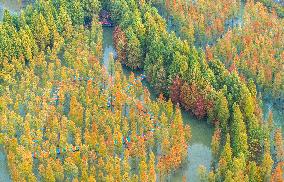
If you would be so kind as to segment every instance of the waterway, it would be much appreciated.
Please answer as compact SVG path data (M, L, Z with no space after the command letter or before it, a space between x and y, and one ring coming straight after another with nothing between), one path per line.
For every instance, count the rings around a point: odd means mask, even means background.
M188 112L182 111L183 120L185 124L189 124L191 128L192 137L188 151L188 160L187 165L180 169L175 173L168 178L171 181L177 181L177 182L181 181L184 175L188 181L198 181L198 173L197 171L199 166L202 165L206 167L209 170L212 158L212 154L210 148L211 138L213 134L213 127L208 124L205 120L198 120L190 115ZM115 49L114 49L112 36L113 34L113 28L105 27L103 29L103 47L104 51L103 58L103 63L107 68L108 62L109 54L112 53L116 55ZM147 81L143 81L143 85L147 87L151 94L153 100L157 98L154 91L150 86ZM129 76L131 71L128 67L123 66L124 75ZM134 74L138 75L142 73L138 71L135 71Z
M208 124L205 120L198 120L190 115L188 112L182 111L183 121L191 126L192 137L190 145L188 149L188 164L174 174L169 177L169 181L181 181L183 176L185 176L187 181L198 181L198 174L197 170L200 165L204 166L209 170L212 159L211 147L211 138L213 134L213 127ZM113 34L113 28L103 28L103 47L104 53L102 62L107 68L108 62L109 54L112 53L116 55L115 49L114 49L112 36ZM19 4L20 0L7 0L4 2L0 0L0 21L2 18L4 8L5 9L9 9L14 13L18 13L22 7L26 5L26 3L20 3ZM2 147L0 145L0 181L8 182L11 181L7 164L6 155ZM283 132L284 115L283 110L278 110L268 103L264 103L264 117L266 118L269 110L272 110L274 117L275 122L278 126L282 126L282 130ZM143 83L149 90L153 99L156 98L154 90L150 86L148 82L144 81ZM131 71L128 67L123 67L123 70L126 76L130 75ZM142 72L135 72L136 76Z
M188 164L183 169L179 170L174 174L170 178L169 176L170 181L181 181L183 175L187 177L187 181L198 181L197 169L199 165L203 165L209 169L212 157L210 147L211 137L213 132L213 128L206 124L206 121L201 121L197 120L184 111L182 111L183 117L184 122L190 124L192 132L192 139L190 145L188 149ZM108 59L110 53L116 54L113 44L113 28L103 28L103 47L104 51L103 56L103 64L108 68ZM0 1L0 21L3 17L3 13L4 9L8 9L14 14L18 14L23 6L25 6L25 3L18 3L18 0L12 0L4 2ZM8 182L11 181L8 168L6 159L6 155L2 147L0 149L0 181ZM152 98L155 99L154 91L147 82L144 81L143 84L148 88L151 93ZM126 76L130 76L131 70L124 66L123 70ZM133 72L137 75L141 72Z
M208 124L205 120L198 120L183 110L182 112L183 118L184 123L189 124L191 127L192 137L190 145L188 149L188 161L186 166L180 169L175 173L168 178L169 181L180 182L185 175L186 181L199 181L198 173L198 169L202 164L209 172L212 159L211 144L211 140L213 133L213 127ZM108 58L110 53L116 54L113 44L112 36L113 28L109 28L105 27L103 30L103 44L104 52L103 63L107 68L108 62ZM282 111L276 109L268 103L264 103L264 118L266 118L271 109L274 115L274 119L278 127L283 125L283 121L284 115ZM231 25L234 27L242 24L242 19L244 8L244 4L242 4L240 12L240 18L237 18L234 25ZM149 83L144 81L143 83L148 89L152 95L152 99L156 98L154 90L150 87ZM167 22L168 26L168 31L173 31L177 33L173 27L172 22L168 20ZM124 73L128 76L131 71L128 67L123 67ZM141 73L133 72L137 74L136 75Z
M267 97L263 99L262 110L263 108L263 119L266 121L268 118L270 111L273 113L273 118L275 126L282 129L282 135L284 138L284 111L283 106L273 103L273 101L268 97L267 99ZM159 5L154 6L157 8L159 13L166 21L167 26L167 30L170 32L174 32L176 35L180 37L181 33L179 31L181 27L179 20L170 15L164 7ZM222 37L226 34L228 30L243 26L243 21L245 10L245 2L241 0L240 8L238 14L238 16L230 19L225 22L225 30L223 34L219 37L218 38ZM219 39L217 39L210 44L213 45L218 42L216 41Z

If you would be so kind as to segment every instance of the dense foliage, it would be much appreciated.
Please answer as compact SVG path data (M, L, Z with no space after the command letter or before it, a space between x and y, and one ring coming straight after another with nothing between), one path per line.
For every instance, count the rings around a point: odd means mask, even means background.
M262 3L271 11L275 11L278 15L279 17L284 18L284 4L283 0L255 0L260 2Z
M222 181L227 180L263 181L270 179L273 163L270 144L273 139L270 134L275 132L274 128L269 127L269 122L265 122L262 117L262 111L259 101L260 95L257 94L257 88L254 82L254 77L242 78L242 72L235 69L226 70L226 66L222 63L226 58L215 56L208 59L203 50L197 50L190 42L181 40L173 33L168 33L165 22L155 9L148 3L129 0L118 0L111 4L111 8L113 20L119 25L116 28L114 38L119 60L132 68L139 68L144 69L148 77L149 82L154 86L158 93L163 93L171 98L174 103L180 103L185 109L190 111L199 118L207 117L216 127L216 132L213 138L212 147L215 151L215 162L214 166L218 167L209 176L210 180ZM223 147L226 142L227 137L227 147L231 154L229 159L222 158L223 153L227 153ZM243 16L255 20L257 19L248 14L248 10ZM227 47L223 44L224 48L219 49L216 54L222 53ZM246 8L255 5L252 3L248 3ZM225 17L231 17L230 13L226 13ZM282 92L282 87L281 87L275 91ZM283 159L274 162L278 165ZM261 36L260 32L254 33ZM256 4L256 8L262 5ZM251 7L250 12L255 10ZM282 22L275 17L276 21ZM266 62L262 64L269 64L269 61ZM131 44L136 44L135 48ZM279 70L283 69L280 65ZM277 49L276 45L273 49ZM280 33L284 31L279 30Z
M229 0L207 1L198 1L198 4L194 1L185 1L167 0L163 1L159 0L155 0L155 5L160 8L162 13L164 13L167 19L171 21L172 27L169 27L177 32L182 39L186 39L189 43L204 47L208 44L212 44L226 32L229 26L237 26L240 22L239 16L242 12L240 11L243 6L241 0Z
M214 57L218 57L227 66L231 72L234 69L238 71L241 76L245 79L253 79L257 86L258 91L262 91L264 94L276 99L284 98L284 74L283 70L284 66L284 56L283 47L284 35L283 30L284 24L284 20L279 18L273 14L269 13L261 4L247 3L244 10L243 27L234 29L227 32L221 40L214 46L208 49L207 53L212 55L207 59L211 59ZM283 104L283 101L278 101L278 105Z
M188 143L190 136L190 127L183 125L180 109L162 97L156 102L150 100L148 91L142 86L141 79L135 79L133 73L128 79L123 75L121 66L119 62L115 63L112 55L110 55L108 69L101 66L100 61L102 53L102 29L97 18L97 14L100 10L100 3L96 1L39 1L32 6L28 6L19 17L10 15L8 11L5 12L3 23L0 24L1 71L0 120L0 144L4 146L8 161L12 181L155 181L158 177L162 179L174 170L180 167L186 162ZM84 24L91 27L85 29Z
M168 175L186 164L188 144L190 137L190 127L183 124L179 105L200 119L205 119L216 127L212 140L212 151L214 158L211 171L207 174L204 168L200 168L200 177L205 181L281 181L284 155L281 130L274 127L272 113L265 122L262 111L260 91L275 98L283 98L283 19L270 12L260 3L248 2L244 4L237 0L199 1L153 1L155 6L166 11L169 19L173 18L174 27L170 27L150 1L118 0L73 0L39 0L33 6L29 6L17 16L5 11L3 21L0 25L0 142L4 145L12 180L17 181L150 181L165 180ZM110 12L111 18L116 25L113 38L118 61L110 54L108 68L101 66L102 52L102 28L98 17L102 9ZM151 101L147 90L141 84L144 75L137 78L132 73L128 79L123 74L120 63L134 69L143 69L150 84L160 96L156 101ZM171 28L176 31L169 32Z
M239 1L227 2L229 1L204 1L203 3L183 2L176 3L176 5L168 6L175 3L175 1L157 3L158 6L164 8L173 19L175 27L175 31L184 39L190 43L198 46L202 46L206 51L206 56L207 60L217 59L221 60L230 71L238 71L241 78L246 80L253 79L257 86L258 91L263 92L265 97L273 98L278 105L283 105L283 93L284 87L283 64L283 44L284 36L283 31L284 21L275 14L269 12L263 4L251 1L247 1L245 5ZM199 24L206 25L203 29L191 22L202 22ZM204 11L204 9L210 9L210 11ZM202 34L205 37L201 38Z

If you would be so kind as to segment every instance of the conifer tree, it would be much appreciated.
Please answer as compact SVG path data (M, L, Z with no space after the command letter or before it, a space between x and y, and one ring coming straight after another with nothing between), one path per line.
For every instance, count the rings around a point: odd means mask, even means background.
M234 103L233 108L233 118L231 126L232 134L232 139L233 143L232 144L233 148L233 152L235 156L239 156L242 152L246 158L248 150L246 127L245 124L243 120L243 117L238 104Z

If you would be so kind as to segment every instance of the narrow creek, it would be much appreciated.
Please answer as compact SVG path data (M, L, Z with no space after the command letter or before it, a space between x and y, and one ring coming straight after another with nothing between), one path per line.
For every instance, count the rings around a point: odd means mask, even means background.
M207 124L206 120L198 120L190 115L187 111L182 111L183 119L184 123L190 124L191 128L192 137L190 145L188 149L188 165L179 170L168 179L171 181L182 181L182 177L185 176L188 181L198 181L198 174L197 170L199 165L203 165L209 170L212 158L211 147L211 138L213 134L213 127ZM114 49L112 36L113 34L113 28L109 28L105 27L103 30L103 63L107 68L108 64L109 53L116 55L115 49ZM267 102L263 102L264 108L264 118L267 118L270 109L273 113L274 120L277 125L282 127L282 132L284 127L284 114L283 110L276 109L272 105ZM7 157L0 143L0 181L9 182L11 181L10 175L7 163ZM10 10L14 13L18 13L20 9L25 5L19 2L19 0L9 0L5 2L1 1L0 4L0 20L2 20L4 7L5 8ZM149 90L151 94L153 99L156 99L154 91L146 81L142 82ZM131 71L128 67L123 67L124 74L129 77ZM142 72L133 72L137 75Z
M266 120L268 119L270 111L273 113L273 120L275 125L282 130L282 135L284 138L284 112L283 107L280 106L280 107L275 104L269 97L265 97L267 98L263 98L262 104L263 114L263 119ZM211 44L211 46L217 43L218 39L222 37L226 34L228 30L243 26L243 20L245 12L245 2L241 0L240 4L240 8L237 16L228 20L226 20L225 25L225 30L223 34L214 41ZM161 6L156 5L155 7L157 8L160 15L165 19L167 26L167 31L169 32L173 32L178 36L180 36L179 30L181 27L180 22L177 21L173 16L168 13L166 9Z
M194 181L198 181L198 173L197 171L199 166L202 165L209 169L211 163L212 157L210 145L211 145L211 138L213 134L213 127L207 124L206 120L198 120L193 117L187 112L183 110L182 112L183 118L184 123L190 124L192 135L192 137L190 145L188 149L188 164L171 176L169 178L170 181L177 181L177 182L181 181L183 176L185 176L187 180ZM115 49L113 43L113 39L112 37L114 29L109 27L103 27L103 47L104 51L103 56L103 63L107 68L108 62L109 54L112 53L116 55ZM147 81L143 81L143 85L147 87L152 96L152 99L156 99L155 93L153 89L152 89ZM132 70L124 66L123 69L125 76L129 76ZM137 75L142 74L139 71L135 71L134 74Z

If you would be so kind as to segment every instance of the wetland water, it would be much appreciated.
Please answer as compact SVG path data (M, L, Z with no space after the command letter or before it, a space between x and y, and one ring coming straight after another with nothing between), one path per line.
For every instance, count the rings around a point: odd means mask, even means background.
M0 182L8 182L12 181L10 175L9 168L8 170L7 156L5 152L2 144L0 144ZM10 0L8 1L0 0L0 21L2 21L4 9L8 9L12 14L17 13L19 12L21 7L22 7L22 3L20 3L16 0Z
M184 123L189 123L191 127L192 137L191 143L188 149L188 165L183 168L179 170L168 179L171 181L182 181L182 176L186 176L187 181L198 181L198 174L197 170L199 165L203 165L209 170L212 158L211 149L210 145L213 132L213 127L207 124L206 120L198 120L191 116L188 112L182 111ZM111 51L115 56L115 50L113 46L113 41L112 36L113 32L113 28L104 28L103 35L103 46L104 50L103 57L103 63L107 68L108 64L108 58ZM25 3L20 3L19 4L20 0L8 0L6 1L0 0L0 20L2 20L3 14L3 10L8 9L17 14L24 5L25 7ZM269 110L272 110L275 123L279 126L281 126L283 132L284 116L283 110L276 109L272 105L268 103L264 103L264 118L268 118L267 117ZM2 146L0 144L0 181L8 182L11 181L7 164L6 154L5 153ZM155 97L154 90L150 87L148 83L144 81L143 84L147 86L154 99ZM128 76L131 72L131 70L123 66L124 73ZM140 74L137 71L136 74Z
M210 167L212 156L210 147L211 143L211 138L213 134L213 127L207 124L207 122L203 120L198 120L191 116L188 112L182 111L183 119L184 123L188 123L191 127L192 139L190 145L188 149L188 164L184 167L168 178L171 181L177 181L177 182L181 181L183 176L186 176L187 181L198 181L198 174L197 170L200 165L204 165L208 170ZM116 54L113 43L112 34L113 36L113 28L105 27L103 29L103 47L104 51L103 56L103 63L107 68L109 55L111 53ZM143 81L143 85L147 87L152 96L153 99L155 99L155 92L146 81ZM123 69L125 76L129 76L132 71L124 66ZM142 72L133 72L137 75Z
M207 124L206 120L198 120L190 115L187 111L182 110L183 119L184 123L188 123L191 128L192 137L190 145L188 149L188 165L179 170L174 174L169 177L170 182L171 181L177 182L181 181L184 175L188 181L199 181L198 174L198 167L201 165L205 166L208 171L212 160L211 145L211 140L213 133L214 128L208 124ZM114 28L108 27L104 27L103 30L103 64L108 68L108 62L109 54L112 53L116 55L112 37ZM282 110L277 109L270 104L265 101L263 105L264 113L264 119L267 119L270 109L273 113L274 123L283 130L283 124L284 114ZM150 87L149 83L143 80L143 85L147 87L150 93L151 93L152 99L156 99L154 90ZM124 75L129 76L132 70L124 66L123 67ZM141 74L141 72L133 72L137 75Z
M5 9L8 9L11 13L12 14L16 14L20 12L20 9L27 3L20 1L22 0L0 0L0 19L1 21L3 17L3 13Z

